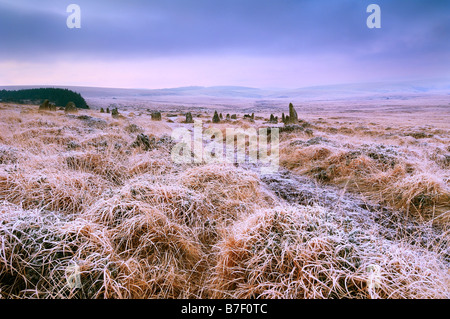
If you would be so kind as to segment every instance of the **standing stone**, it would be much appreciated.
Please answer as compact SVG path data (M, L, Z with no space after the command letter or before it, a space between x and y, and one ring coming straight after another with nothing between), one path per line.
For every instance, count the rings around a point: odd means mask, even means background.
M111 112L111 116L113 117L117 117L119 114L119 112L117 108L114 108Z
M286 120L286 123L284 124L298 124L298 116L296 111L292 103L290 103L289 106L289 116Z
M186 118L185 123L194 123L193 118L191 112L187 112L186 114Z
M77 113L78 111L77 107L76 107L75 103L71 102L68 102L65 108L65 113Z
M215 111L212 121L214 123L219 123L220 121L219 115L218 115L217 111Z
M153 112L152 114L151 112L151 117L153 121L161 121L162 119L161 112Z
M278 123L278 117L275 117L272 113L270 116L269 122L272 123Z
M49 104L49 100L47 99L45 100L44 100L42 104L39 106L39 110L48 110L50 109Z

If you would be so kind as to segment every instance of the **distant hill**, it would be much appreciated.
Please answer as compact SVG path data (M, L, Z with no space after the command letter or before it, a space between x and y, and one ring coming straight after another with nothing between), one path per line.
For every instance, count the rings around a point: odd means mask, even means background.
M31 89L11 90L0 90L0 97L1 101L6 102L40 104L46 99L58 106L62 107L66 106L68 102L73 102L79 108L88 109L89 107L86 102L84 98L78 93L68 89L54 88L35 88Z
M270 112L274 109L285 109L290 104L307 106L315 110L323 104L342 103L352 101L352 103L378 105L390 104L396 105L417 99L425 99L438 98L441 104L448 105L447 99L450 94L450 77L441 79L394 81L367 83L355 83L292 88L258 88L235 86L213 86L209 87L197 86L152 89L138 88L115 88L72 86L58 86L58 87L80 93L91 108L110 107L114 105L118 107L134 106L143 108L160 109L179 109L192 110L196 108L209 108L220 110L232 111L238 109L248 113L264 110ZM42 86L0 86L0 90L26 90L51 86ZM79 103L73 101L80 107Z

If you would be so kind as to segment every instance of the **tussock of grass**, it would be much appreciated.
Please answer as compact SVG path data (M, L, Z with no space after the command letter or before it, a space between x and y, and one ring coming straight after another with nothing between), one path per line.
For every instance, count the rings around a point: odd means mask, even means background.
M201 255L201 251L200 247L195 240L191 240L195 237L190 228L179 224L169 219L164 213L157 210L148 210L133 217L124 219L118 226L113 228L111 237L119 252L125 252L131 256L137 256L142 259L146 259L152 262L157 261L166 254L171 254L177 258L172 259L180 266L186 262L186 266L193 266Z
M448 287L440 278L448 278L446 266L442 263L435 263L435 257L432 253L417 250L407 245L397 245L372 236L363 230L354 230L349 233L339 226L339 219L319 207L278 207L272 209L262 210L236 224L229 232L227 237L217 245L218 259L211 282L211 288L216 298L445 298L449 294ZM376 265L381 270L373 285L369 285L372 265Z
M125 178L124 174L125 175L127 171L126 167L119 162L111 160L110 158L102 154L90 153L82 153L84 154L71 155L66 158L66 163L69 168L76 171L91 172L99 175L108 180L117 184L121 184Z
M367 194L372 198L380 202L385 202L393 206L406 212L406 213L424 220L433 220L445 225L450 219L450 189L447 184L443 182L441 178L427 173L418 173L413 175L401 174L401 177L394 178L397 173L393 170L384 174L374 175L366 182L371 183L371 188L375 188L379 190Z
M108 227L108 234L115 251L121 258L126 260L131 259L136 260L140 266L139 277L146 282L140 284L141 293L133 298L175 298L192 297L194 293L200 289L198 277L200 276L199 269L206 258L200 242L197 238L196 228L192 228L169 217L167 212L159 210L147 204L129 201L125 204L121 202L114 206L112 202L104 203L104 207L109 204L109 209L98 210L100 223Z
M445 224L449 217L450 205L450 185L443 177L438 168L429 167L427 161L411 164L410 160L396 148L379 145L371 145L365 144L358 148L348 149L340 149L335 146L330 146L325 140L319 145L308 145L308 143L290 143L281 148L281 165L298 173L309 175L322 182L341 185L345 185L347 189L364 194L368 198L401 210L423 220L433 220L441 224Z
M241 214L252 212L257 207L265 207L269 199L261 192L260 182L256 175L245 170L236 168L231 165L223 165L211 164L190 169L183 173L180 179L182 184L189 188L202 193L210 204L219 212L226 215L230 218L234 219Z
M0 274L1 282L0 287L3 293L11 297L24 298L70 298L127 297L119 291L126 291L122 287L126 282L127 270L119 260L115 260L112 248L104 232L95 225L83 220L70 221L58 214L37 210L25 211L17 207L2 203L0 217L1 222L2 246L0 257ZM82 287L72 288L68 285L66 273L71 265L79 265ZM118 267L114 275L112 271L114 267Z
M0 144L0 164L12 164L17 163L18 159L18 150L8 146Z
M106 187L104 181L88 173L79 173L75 175L71 175L68 173L58 172L60 173L51 172L47 174L36 175L18 172L16 173L0 173L0 199L8 201L21 206L25 209L39 208L66 213L79 213L88 207L103 190Z
M113 147L117 144L126 145L131 143L131 138L124 134L111 129L109 133L103 133L99 132L99 134L92 135L87 138L83 139L82 146L86 148L93 147L95 148L102 147L106 149Z
M154 183L146 181L137 180L122 189L121 193L123 199L129 199L139 201L161 209L165 211L170 215L172 219L178 220L189 225L196 225L202 222L207 218L212 217L220 217L218 216L213 216L214 212L214 206L208 206L206 196L181 185L174 184L172 185L165 185L158 183Z
M166 157L166 159L161 158L157 158L153 155L148 153L138 154L130 158L128 170L128 174L130 177L137 176L145 174L150 174L158 176L164 174L169 174L174 170L171 164Z

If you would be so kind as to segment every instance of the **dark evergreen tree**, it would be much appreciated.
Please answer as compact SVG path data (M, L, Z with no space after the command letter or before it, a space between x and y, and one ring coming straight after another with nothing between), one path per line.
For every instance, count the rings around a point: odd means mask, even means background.
M84 98L80 94L73 91L67 89L53 88L38 88L34 89L14 90L0 90L0 99L4 102L24 103L35 104L42 104L46 100L58 107L62 107L66 106L70 102L74 102L78 108L82 108L86 109L89 108Z

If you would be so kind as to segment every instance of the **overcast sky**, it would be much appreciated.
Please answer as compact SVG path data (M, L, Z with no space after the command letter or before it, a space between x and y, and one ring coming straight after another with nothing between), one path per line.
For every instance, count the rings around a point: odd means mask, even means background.
M327 84L450 77L450 1L444 0L187 0L108 0L0 0L0 85L68 85L137 88L157 88L199 85L203 86L226 85L291 88ZM368 29L366 6L376 2L381 8L381 29ZM65 23L69 14L66 9L73 2L81 7L81 29L69 29Z

